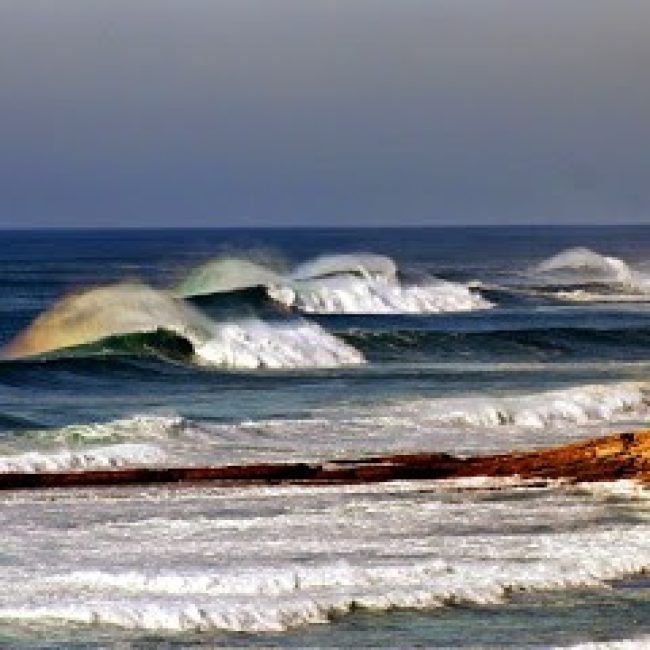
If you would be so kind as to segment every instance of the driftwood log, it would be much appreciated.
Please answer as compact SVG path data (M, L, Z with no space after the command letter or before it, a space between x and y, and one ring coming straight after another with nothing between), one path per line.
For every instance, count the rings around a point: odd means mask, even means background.
M575 482L590 482L629 478L650 483L650 429L618 434L546 449L481 456L459 457L443 453L423 453L379 456L352 460L337 460L309 463L257 463L237 465L190 467L120 468L112 470L25 473L0 473L0 490L95 487L100 486L135 486L166 484L188 487L213 484L228 487L284 485L343 485L402 480L445 479L475 477L520 477L524 479L564 479Z

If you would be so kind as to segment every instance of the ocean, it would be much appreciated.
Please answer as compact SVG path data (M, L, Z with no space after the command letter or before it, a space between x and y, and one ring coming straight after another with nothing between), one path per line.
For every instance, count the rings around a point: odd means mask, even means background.
M650 226L349 229L69 230L0 232L0 472L74 471L84 469L322 460L418 451L443 451L461 455L534 448L648 425L650 408ZM5 491L0 496L0 648L352 647L569 648L650 648L650 525L649 490L629 481L577 485L554 481L530 484L514 479L470 479L321 487L177 488L172 486Z

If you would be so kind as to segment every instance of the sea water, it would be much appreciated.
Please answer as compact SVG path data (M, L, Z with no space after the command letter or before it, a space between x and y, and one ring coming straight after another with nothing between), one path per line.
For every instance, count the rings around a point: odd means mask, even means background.
M0 470L37 472L137 466L163 466L341 458L424 450L469 454L531 448L647 425L650 404L650 227L360 230L54 231L1 233L0 290ZM584 485L478 479L319 488L120 488L8 492L0 496L0 646L40 648L259 646L263 647L645 647L650 641L650 592L642 574L650 567L650 493L632 481Z

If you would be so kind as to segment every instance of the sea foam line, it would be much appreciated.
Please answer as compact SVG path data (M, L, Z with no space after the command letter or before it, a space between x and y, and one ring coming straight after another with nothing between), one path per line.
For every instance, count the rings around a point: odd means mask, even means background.
M29 472L45 472L71 470L105 469L135 464L140 465L147 465L158 464L164 461L166 457L163 451L158 447L147 444L125 443L98 447L64 450L50 452L36 451L0 456L0 472L4 473Z

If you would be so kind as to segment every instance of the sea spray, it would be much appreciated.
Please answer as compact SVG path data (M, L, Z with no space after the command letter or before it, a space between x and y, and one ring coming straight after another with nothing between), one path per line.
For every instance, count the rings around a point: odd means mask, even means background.
M358 364L364 361L362 354L316 325L294 318L269 324L254 316L214 322L183 300L167 292L157 290L140 283L121 283L74 294L63 299L41 315L4 349L5 358L22 358L85 345L117 336L143 332L170 331L187 340L193 349L195 361L202 365L235 368L285 368L330 367L346 364Z
M389 257L368 253L324 255L300 264L291 271L284 274L244 257L221 257L197 267L176 289L180 296L193 297L237 291L254 287L264 287L271 298L278 304L304 313L317 314L367 314L432 313L464 311L489 308L494 305L464 284L427 277L415 283L408 283L400 278L396 263Z

